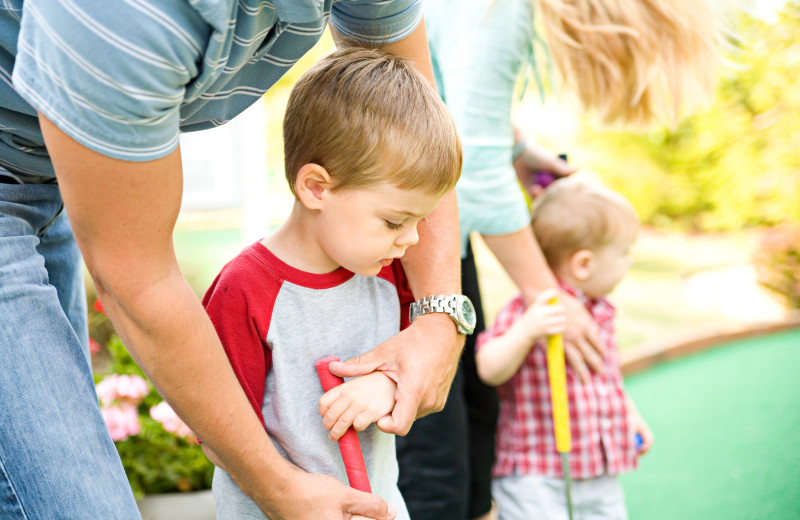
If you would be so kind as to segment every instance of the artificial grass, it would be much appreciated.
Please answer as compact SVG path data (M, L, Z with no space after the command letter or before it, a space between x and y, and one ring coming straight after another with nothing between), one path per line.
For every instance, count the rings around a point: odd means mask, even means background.
M626 380L627 389L656 436L653 450L641 459L639 470L622 476L631 520L691 520L695 519L756 520L800 520L800 328L787 331L731 342L697 354L662 364Z

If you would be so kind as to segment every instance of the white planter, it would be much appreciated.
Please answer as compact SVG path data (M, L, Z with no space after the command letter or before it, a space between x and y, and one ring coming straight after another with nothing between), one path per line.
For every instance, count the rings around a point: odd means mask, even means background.
M216 516L213 497L210 490L182 493L171 493L148 495L137 502L143 520L216 520Z

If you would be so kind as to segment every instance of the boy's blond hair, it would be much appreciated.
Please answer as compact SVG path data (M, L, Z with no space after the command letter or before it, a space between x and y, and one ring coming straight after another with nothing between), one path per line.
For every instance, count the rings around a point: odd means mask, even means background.
M433 87L415 70L412 61L375 49L345 48L333 52L324 57L302 76L292 90L287 107L284 122L285 173L294 194L296 174L304 164L313 163L324 167L332 177L335 189L362 188L385 182L403 189L419 189L443 195L454 187L460 175L462 160L461 144L452 117Z
M536 200L533 207L531 223L535 235L547 262L551 268L557 268L577 251L585 249L595 251L619 239L629 240L632 244L639 227L639 219L632 205L624 196L596 182L575 176L553 182Z

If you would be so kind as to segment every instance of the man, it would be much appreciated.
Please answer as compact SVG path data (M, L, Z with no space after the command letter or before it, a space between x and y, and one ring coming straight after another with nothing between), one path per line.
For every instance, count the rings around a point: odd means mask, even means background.
M269 441L230 369L218 370L227 361L211 323L177 267L171 237L180 204L182 181L178 133L218 126L251 105L318 40L329 18L338 44L351 40L411 58L432 83L432 76L419 0L341 2L306 0L241 0L135 1L16 0L0 8L0 255L0 517L6 518L138 518L138 513L116 452L100 416L89 367L80 258L82 254L106 310L124 342L161 394L214 452L239 484L271 519L338 519L358 515L382 520L391 518L387 504L377 497L356 492L325 476L304 474L281 457ZM392 416L378 423L383 430L404 435L416 417L442 408L463 341L446 313L421 315L410 328L350 364L331 367L344 376L380 369L398 382L397 401ZM450 194L421 230L420 245L403 260L415 297L459 292L456 200Z

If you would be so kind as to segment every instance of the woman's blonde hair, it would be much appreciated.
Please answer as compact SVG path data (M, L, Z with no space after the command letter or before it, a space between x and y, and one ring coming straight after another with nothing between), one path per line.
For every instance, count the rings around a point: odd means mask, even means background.
M462 160L461 144L452 117L434 89L407 59L373 49L351 47L335 51L322 58L301 77L291 92L284 121L285 174L294 194L296 174L304 164L313 163L323 166L333 178L334 189L363 188L380 183L390 183L404 189L420 189L442 195L454 187L460 175Z
M544 256L551 268L557 268L574 253L584 249L596 251L618 240L632 243L638 231L639 219L633 206L624 196L596 182L575 175L554 182L535 200L532 212L531 226Z
M707 98L712 89L719 59L719 50L726 32L717 1L707 0L533 0L544 29L547 46L563 78L566 90L573 90L586 108L596 111L606 122L647 123L658 117L674 120L686 109Z

